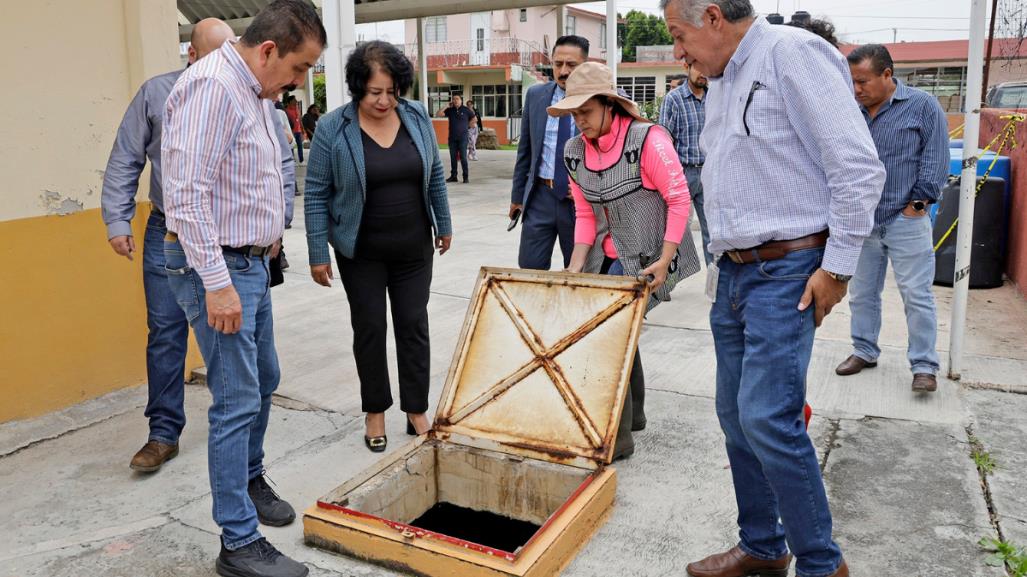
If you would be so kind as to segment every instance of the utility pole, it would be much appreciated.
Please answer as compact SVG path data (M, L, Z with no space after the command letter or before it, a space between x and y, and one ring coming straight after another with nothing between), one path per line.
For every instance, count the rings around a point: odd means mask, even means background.
M893 44L896 43L897 43L897 28L892 28L893 32Z
M998 5L998 0L993 0L992 4L987 48L984 63L983 75L982 92L981 99L984 103L989 85L989 76L995 25Z

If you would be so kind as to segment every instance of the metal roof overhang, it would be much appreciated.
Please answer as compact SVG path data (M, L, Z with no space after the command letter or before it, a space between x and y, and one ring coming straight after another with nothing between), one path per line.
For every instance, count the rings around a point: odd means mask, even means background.
M455 14L569 4L576 0L355 0L355 18L357 24ZM178 9L181 16L179 29L181 42L188 41L195 23L205 18L216 17L228 23L237 34L241 34L252 21L254 16L271 0L177 0ZM317 9L321 10L322 0L309 0Z

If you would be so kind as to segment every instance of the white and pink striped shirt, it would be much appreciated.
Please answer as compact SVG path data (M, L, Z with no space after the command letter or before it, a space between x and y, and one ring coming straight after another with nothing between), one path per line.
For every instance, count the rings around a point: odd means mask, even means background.
M177 233L189 264L199 275L207 291L220 289L232 284L223 256L222 246L270 245L283 236L285 205L281 153L276 136L277 125L271 100L259 98L260 84L231 42L227 43L189 68L180 76L168 98L165 110L162 144L164 203L168 229Z

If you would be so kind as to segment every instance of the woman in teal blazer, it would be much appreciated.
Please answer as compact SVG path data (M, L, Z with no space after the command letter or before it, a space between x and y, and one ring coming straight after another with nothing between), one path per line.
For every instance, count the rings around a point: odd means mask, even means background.
M414 74L410 61L391 44L374 40L357 47L346 62L346 78L352 102L322 117L310 147L304 204L311 273L316 283L329 287L332 275L329 245L334 248L339 273L349 301L354 338L353 350L358 372L365 423L365 445L374 452L386 450L384 413L393 403L386 356L386 293L390 302L396 343L401 409L408 414L407 433L420 434L431 428L427 417L430 352L427 309L435 248L442 256L450 247L452 231L444 173L432 122L421 104L401 98L413 83Z

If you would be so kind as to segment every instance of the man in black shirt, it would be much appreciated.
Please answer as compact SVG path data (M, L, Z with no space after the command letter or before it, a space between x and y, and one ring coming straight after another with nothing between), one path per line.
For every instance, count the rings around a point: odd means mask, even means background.
M446 182L457 183L457 159L459 158L463 173L463 182L468 183L468 168L467 151L469 122L475 118L475 112L463 105L461 96L455 94L452 98L449 106L441 111L449 120L449 128L448 141L451 163L451 176Z

